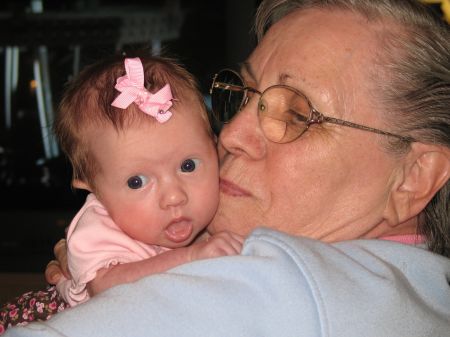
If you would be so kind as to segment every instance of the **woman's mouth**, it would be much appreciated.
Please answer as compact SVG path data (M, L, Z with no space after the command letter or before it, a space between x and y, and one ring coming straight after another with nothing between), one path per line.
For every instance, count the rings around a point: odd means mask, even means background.
M246 197L251 196L251 193L241 188L237 185L231 182L224 179L220 179L220 191L225 194L230 196L241 197Z

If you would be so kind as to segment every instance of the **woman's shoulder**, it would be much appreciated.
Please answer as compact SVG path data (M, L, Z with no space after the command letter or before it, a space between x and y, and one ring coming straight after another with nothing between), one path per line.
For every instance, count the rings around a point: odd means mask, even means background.
M274 256L279 256L279 260L290 260L298 266L307 266L309 270L317 275L324 273L328 275L335 270L346 271L350 274L358 274L362 276L372 277L373 275L390 274L394 278L399 270L407 277L412 279L420 276L421 272L431 278L450 273L450 259L433 253L427 250L425 245L409 245L398 242L383 240L352 240L333 243L326 243L308 238L295 236L265 228L258 228L248 237L243 248L243 255L266 255L270 253ZM334 268L326 268L328 264Z
M243 255L265 257L272 266L272 271L280 273L282 264L286 266L283 278L288 278L289 274L297 276L309 290L313 297L323 322L333 330L342 329L342 334L347 328L341 324L346 322L366 336L368 329L373 329L373 336L378 331L380 322L384 322L384 328L399 332L391 335L426 336L433 331L433 335L444 335L450 330L450 286L448 280L450 276L450 259L433 253L421 247L383 240L354 240L329 244L307 238L297 237L263 228L254 231L246 241L243 250Z

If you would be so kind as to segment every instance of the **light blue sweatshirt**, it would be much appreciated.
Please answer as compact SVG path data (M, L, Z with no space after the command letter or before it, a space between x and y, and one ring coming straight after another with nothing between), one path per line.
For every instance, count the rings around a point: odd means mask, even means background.
M382 240L359 240L328 244L261 228L255 231L246 241L241 255L198 261L175 268L169 272L144 278L134 283L118 286L98 295L86 303L58 314L48 321L8 330L5 336L53 336L82 337L97 336L114 337L139 336L208 337L237 337L244 336L265 337L314 336L329 337L446 337L450 336L450 260L420 248Z

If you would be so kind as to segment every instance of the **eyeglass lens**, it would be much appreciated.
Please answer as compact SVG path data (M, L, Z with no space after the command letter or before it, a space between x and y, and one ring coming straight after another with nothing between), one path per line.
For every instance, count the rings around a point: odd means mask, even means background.
M307 100L303 95L286 86L280 85L276 85L265 90L259 100L258 105L258 116L261 127L266 137L273 142L282 143L290 142L294 140L304 133L307 128L307 122L311 109ZM248 90L244 90L244 84L239 75L229 70L224 70L217 74L212 90L212 106L214 114L220 121L225 122L229 121L240 109L243 101ZM226 89L227 84L234 86L235 90ZM236 86L241 87L243 90L236 90Z
M304 133L307 128L307 121L311 110L307 100L304 96L287 87L281 85L269 87L262 95L259 102L258 107L259 120L263 131L266 137L273 142L282 143L290 142L294 140Z

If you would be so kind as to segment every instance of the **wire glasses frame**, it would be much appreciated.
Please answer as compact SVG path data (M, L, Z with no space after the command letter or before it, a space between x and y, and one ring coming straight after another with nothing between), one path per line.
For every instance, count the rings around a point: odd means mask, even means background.
M297 89L286 85L273 85L261 92L251 87L245 86L244 81L236 71L225 69L215 74L210 90L213 114L220 122L228 123L240 109L246 105L253 94L258 94L260 97L258 103L258 118L265 136L269 140L276 143L287 143L295 140L308 130L312 124L331 123L396 138L405 142L410 143L415 141L413 137L397 135L393 133L340 119L327 116L315 109L307 97Z

